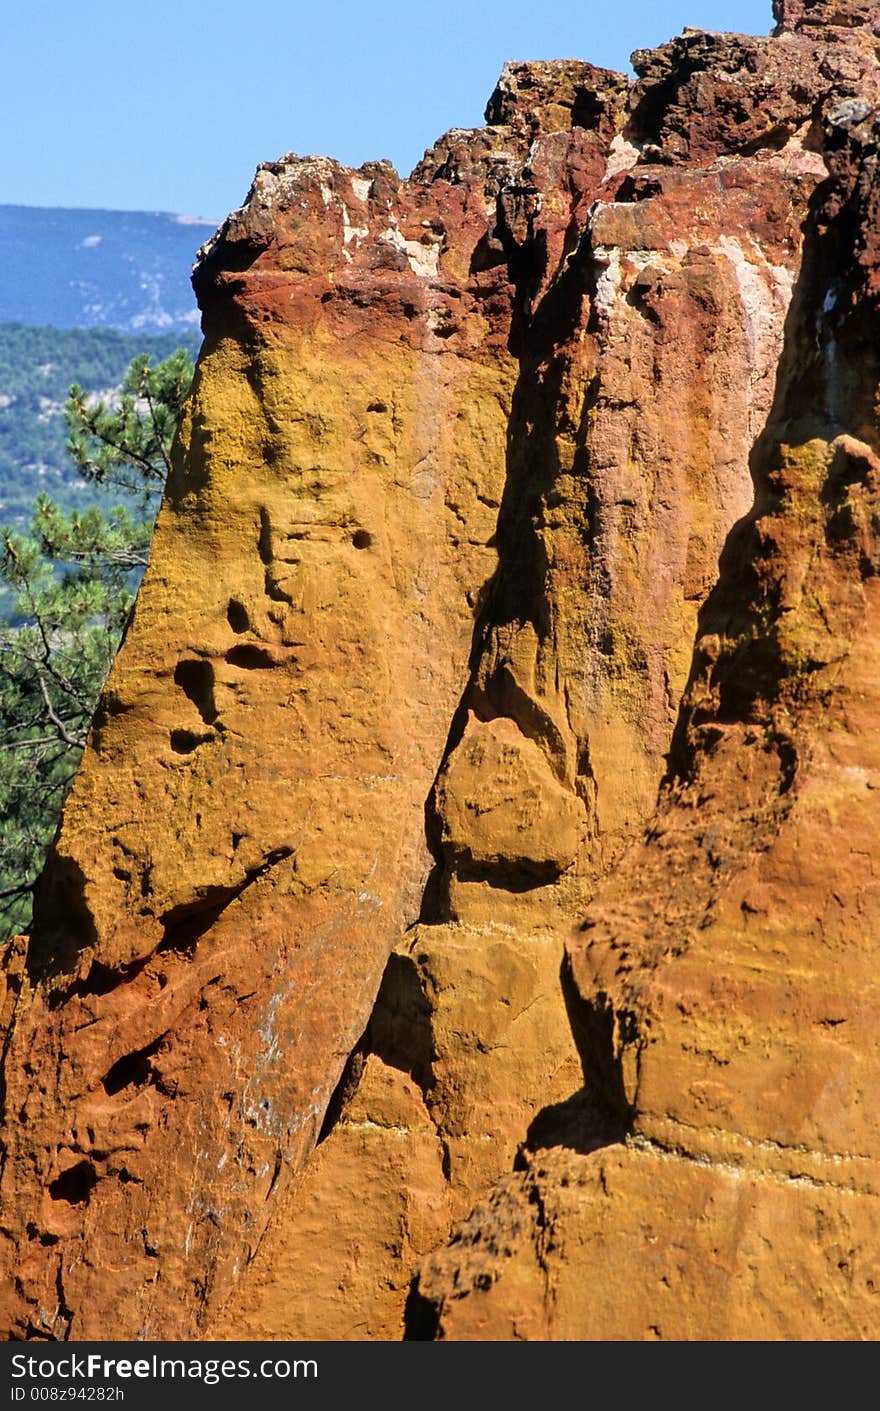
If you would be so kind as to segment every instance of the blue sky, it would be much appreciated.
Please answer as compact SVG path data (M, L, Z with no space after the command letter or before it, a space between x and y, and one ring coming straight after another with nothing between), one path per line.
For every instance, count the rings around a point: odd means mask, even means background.
M219 219L244 199L255 165L290 151L327 154L353 165L384 156L406 173L427 146L448 127L477 125L504 59L580 57L604 66L627 69L631 50L660 43L688 26L766 34L772 25L771 0L624 0L596 5L586 0L388 0L376 5L364 0L170 0L87 0L64 6L56 0L7 6L0 43L0 203L162 210Z

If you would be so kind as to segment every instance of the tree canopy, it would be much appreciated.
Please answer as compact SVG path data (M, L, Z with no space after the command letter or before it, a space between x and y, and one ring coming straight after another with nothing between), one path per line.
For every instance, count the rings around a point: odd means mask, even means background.
M0 522L24 531L30 521L36 486L51 495L64 509L83 508L95 499L94 488L79 475L67 448L69 429L65 420L65 404L74 381L91 393L119 387L133 358L147 352L154 364L166 359L181 346L194 354L199 344L195 335L133 335L109 329L64 329L0 323Z
M32 889L59 822L63 801L78 764L97 702L129 615L139 579L147 562L154 520L170 461L171 445L192 380L194 363L182 348L154 367L146 354L132 360L120 390L113 397L95 398L74 383L65 407L69 452L81 477L106 489L115 502L107 509L65 510L45 494L37 499L28 533L3 532L0 541L0 580L11 593L15 607L7 620L0 619L0 939L29 924Z

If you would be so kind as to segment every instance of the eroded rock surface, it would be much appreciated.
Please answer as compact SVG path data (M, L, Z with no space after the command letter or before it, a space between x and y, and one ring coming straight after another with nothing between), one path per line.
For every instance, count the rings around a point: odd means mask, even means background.
M877 412L879 314L875 271L878 125L874 114L834 114L826 133L831 178L815 199L771 417L755 448L756 507L728 538L718 582L702 610L690 682L684 698L659 806L646 831L600 887L567 954L579 1000L588 1079L627 1131L621 1146L591 1157L558 1150L534 1154L462 1223L452 1244L422 1265L418 1326L447 1338L876 1338L878 1329L876 1266L880 1248L876 946L880 930L880 753L876 742L880 488Z
M692 32L635 58L636 82L577 61L507 65L479 130L446 133L405 182L385 163L353 170L293 154L260 169L248 199L206 248L195 276L206 339L145 581L41 885L31 943L7 955L2 1258L11 1275L1 1310L9 1337L322 1338L871 1337L877 1227L876 969L878 454L878 46L872 6L778 1L772 39Z

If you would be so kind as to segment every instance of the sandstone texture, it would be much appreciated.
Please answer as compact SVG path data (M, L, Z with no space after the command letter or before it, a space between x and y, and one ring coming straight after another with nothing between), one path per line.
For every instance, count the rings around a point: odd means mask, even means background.
M4 955L0 1313L6 1338L550 1339L870 1339L880 1334L880 1133L877 956L880 939L880 42L874 6L859 0L776 0L770 39L689 31L659 49L635 53L635 81L579 61L507 65L479 130L448 132L405 181L382 162L357 170L292 154L259 169L248 199L204 250L194 277L206 335L147 572L38 893L33 933Z

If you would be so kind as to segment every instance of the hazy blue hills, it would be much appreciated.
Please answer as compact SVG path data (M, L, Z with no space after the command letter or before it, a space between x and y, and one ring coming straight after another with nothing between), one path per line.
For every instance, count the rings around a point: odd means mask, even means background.
M0 205L0 324L54 325L59 328L110 328L131 334L162 334L198 330L198 312L190 285L190 272L197 250L213 231L216 222L160 213Z

